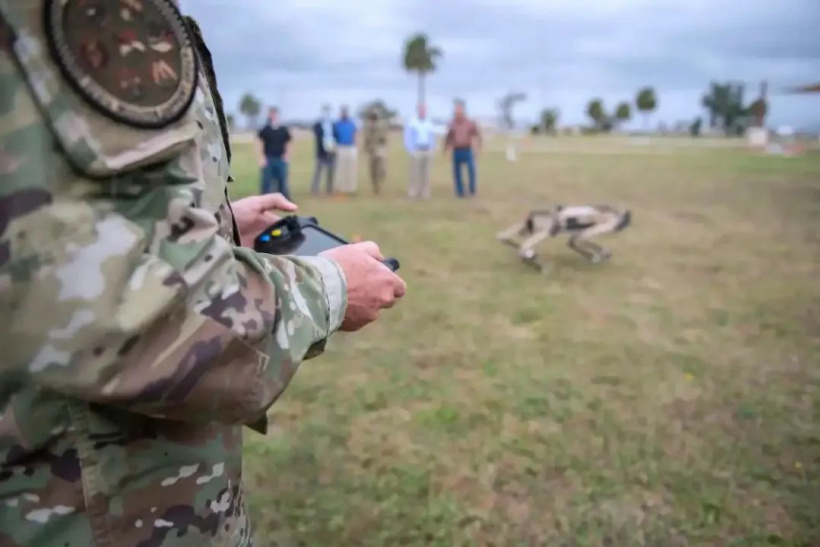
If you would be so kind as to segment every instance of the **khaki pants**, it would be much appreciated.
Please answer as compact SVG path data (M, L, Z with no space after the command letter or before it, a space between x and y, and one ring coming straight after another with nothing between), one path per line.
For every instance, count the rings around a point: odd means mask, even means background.
M416 151L411 154L410 169L410 178L408 192L409 197L413 199L429 199L431 194L430 187L430 166L432 159L432 151Z
M355 146L338 146L336 152L336 161L334 175L334 182L333 186L335 191L347 194L354 194L357 190L358 174L357 169L358 151Z

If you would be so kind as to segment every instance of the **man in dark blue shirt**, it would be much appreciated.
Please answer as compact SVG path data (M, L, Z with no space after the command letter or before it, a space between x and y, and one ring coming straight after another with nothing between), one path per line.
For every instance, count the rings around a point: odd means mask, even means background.
M257 149L262 176L261 193L265 194L273 192L273 182L276 181L277 185L275 191L283 194L286 198L290 199L288 183L288 160L289 144L292 138L289 129L279 123L277 108L273 107L269 110L268 122L258 133Z
M319 193L319 183L322 169L327 169L326 187L326 191L329 195L333 190L333 181L335 158L335 141L333 127L333 123L331 119L329 106L324 106L322 110L322 117L313 125L313 130L315 141L316 158L314 175L311 187L311 191L314 195Z

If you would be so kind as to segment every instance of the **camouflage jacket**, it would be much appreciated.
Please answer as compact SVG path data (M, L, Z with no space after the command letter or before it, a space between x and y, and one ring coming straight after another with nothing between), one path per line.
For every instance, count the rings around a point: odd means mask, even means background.
M274 257L236 246L228 195L229 159L207 49L199 47L200 73L193 100L176 121L159 129L137 128L114 120L70 85L49 47L49 27L43 25L45 5L83 7L82 16L99 16L98 3L33 0L0 0L0 383L0 546L74 547L252 546L251 532L243 501L241 448L244 424L264 432L266 410L280 396L301 362L322 352L326 338L339 328L347 302L345 278L336 264L324 258ZM125 8L171 6L167 0L132 0L107 14L132 23L139 16ZM145 76L161 82L177 71L171 64ZM170 51L162 35L140 54Z
M363 129L364 149L367 154L372 155L381 155L385 153L387 145L388 129L388 121L381 119L375 120L367 120Z

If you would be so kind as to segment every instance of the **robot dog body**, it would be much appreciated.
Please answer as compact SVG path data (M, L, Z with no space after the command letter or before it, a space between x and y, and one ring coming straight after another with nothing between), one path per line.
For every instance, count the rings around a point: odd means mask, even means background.
M565 206L559 205L552 209L530 211L524 220L498 234L498 239L504 243L518 248L519 256L527 263L543 271L546 266L538 260L535 248L544 240L564 234L569 235L568 246L592 263L598 263L610 258L612 253L591 241L592 238L603 234L620 232L631 223L631 212L627 209L620 209L610 205L588 206Z

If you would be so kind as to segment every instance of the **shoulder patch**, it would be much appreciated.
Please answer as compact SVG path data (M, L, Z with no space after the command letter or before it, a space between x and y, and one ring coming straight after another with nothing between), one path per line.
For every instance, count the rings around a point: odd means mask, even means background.
M134 127L152 129L163 128L179 120L188 110L197 90L198 63L191 34L176 6L169 0L45 0L45 31L51 55L70 85L95 109L111 119Z

